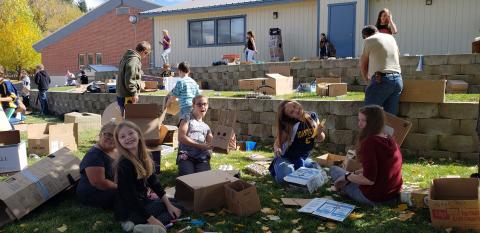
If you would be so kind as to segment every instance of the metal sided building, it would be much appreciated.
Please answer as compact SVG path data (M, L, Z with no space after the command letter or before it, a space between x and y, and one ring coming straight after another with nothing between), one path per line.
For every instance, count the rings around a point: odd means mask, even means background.
M207 66L221 59L224 54L241 54L244 61L243 49L245 44L247 31L252 30L255 34L258 53L256 59L262 61L270 61L269 44L269 28L278 28L282 30L283 51L287 60L295 56L306 59L318 56L320 33L326 33L337 49L337 57L358 57L362 51L361 29L368 24L375 24L379 11L384 8L388 8L392 11L399 33L395 35L402 54L454 54L471 52L471 43L476 36L480 36L480 14L477 13L480 8L480 0L313 0L190 0L179 4L141 12L141 16L154 18L154 64L157 68L162 65L160 55L163 50L160 44L163 29L168 30L172 41L172 50L169 61L173 64L188 60L192 66Z

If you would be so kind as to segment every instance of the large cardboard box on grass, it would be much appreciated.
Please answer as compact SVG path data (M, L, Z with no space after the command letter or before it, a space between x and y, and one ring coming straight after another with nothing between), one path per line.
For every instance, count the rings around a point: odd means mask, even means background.
M226 172L218 170L211 170L209 171L201 172L183 176L177 177L176 182L176 186L175 199L181 203L188 210L192 210L196 213L200 213L212 209L222 208L225 204L225 191L224 185L237 180L239 180Z
M26 143L20 139L20 132L17 130L12 130L10 131L0 131L0 173L4 173L15 172L19 171L23 169L28 166L26 147Z
M446 86L446 80L403 80L403 88L402 92L400 96L400 102L414 102L437 103L442 103L444 102Z
M237 180L237 181L225 184L225 195L227 206L229 211L239 216L247 216L252 214L258 212L261 208L260 200L255 186L242 180Z
M239 89L244 90L248 90L258 92L269 95L281 95L288 94L293 92L293 76L284 76L280 74L275 73L270 73L265 75L268 77L262 78L258 78L246 79L238 80Z
M28 137L28 153L33 153L43 155L47 155L53 153L61 148L66 147L73 151L77 150L77 146L75 132L75 123L60 123L56 124L52 123L42 123L40 124L30 124L27 131Z
M347 94L347 84L345 83L321 83L316 85L316 94L320 96L326 96L333 97L345 95Z
M327 77L320 77L316 78L316 84L327 83L342 83L341 81L341 77L333 76L329 76Z
M400 118L392 114L385 112L386 118L385 127L384 132L391 136L392 136L399 146L401 146L402 145L412 126L412 123L406 120Z
M434 227L447 228L472 229L480 229L480 212L479 189L479 180L476 178L442 178L438 179L434 179L431 185L428 204L429 206L432 224Z
M159 118L160 114L160 109L159 105L155 104L127 104L125 107L125 119L131 121L139 126L144 135L146 146L156 146L161 144L160 131L159 132L160 124Z
M331 166L340 166L342 165L346 158L345 156L337 155L328 153L317 157L316 156L316 161L322 166L330 167Z
M101 128L101 115L92 113L82 112L83 113L77 112L72 112L64 115L64 123L77 123L78 125L78 131L81 132L93 130L97 130Z
M29 167L1 182L0 183L0 226L15 220L20 219L33 210L60 192L73 185L80 177L79 169L80 159L75 156L67 148L63 148L46 157Z
M0 131L3 131L12 130L12 126L9 122L6 116L4 111L2 110L1 109L1 105L0 108Z

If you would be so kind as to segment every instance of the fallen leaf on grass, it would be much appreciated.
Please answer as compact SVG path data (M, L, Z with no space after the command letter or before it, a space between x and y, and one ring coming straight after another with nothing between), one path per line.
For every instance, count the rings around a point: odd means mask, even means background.
M294 229L295 230L300 231L303 227L301 224L300 226Z
M291 208L286 208L287 212L288 210L289 212L295 210Z
M399 204L397 208L393 209L394 211L401 212L407 210L408 208L407 204Z
M332 222L328 222L327 224L326 222L326 226L327 228L332 230L337 228L337 225L336 224Z
M406 221L415 215L415 213L411 211L406 211L406 213L401 213L398 217L399 221L403 221L402 222Z
M276 212L276 211L270 208L266 207L264 208L262 208L261 211L263 213L269 215L275 214Z
M322 231L326 230L326 227L324 226L318 226L317 229L317 231Z
M349 215L349 219L354 220L362 218L364 215L363 213L356 213L354 212Z
M268 184L273 184L273 181L267 181Z
M274 199L271 200L276 203L277 203L281 202L279 200L274 198Z
M259 221L257 221L256 224L261 224L261 222Z
M221 221L218 222L214 224L216 225L221 225L225 224L225 220Z
M63 224L61 227L55 228L58 229L56 230L60 232L64 232L68 229L67 225Z
M268 219L272 221L279 221L280 219L280 217L279 216L271 215L267 215Z
M294 224L298 224L298 222L302 219L300 218L296 219L291 220L291 223Z
M205 212L204 215L206 215L210 217L214 217L217 215L215 213L211 212Z
M19 225L22 229L23 228L27 227L27 224L23 223Z
M93 230L97 230L98 226L102 224L102 221L96 221L92 227Z
M235 224L236 227L240 227L241 228L245 227L245 225L241 224Z
M39 228L36 228L32 231L35 232L39 231Z
M301 232L295 229L293 229L291 233L299 233Z
M269 231L269 227L266 226L262 226L262 230L265 231Z

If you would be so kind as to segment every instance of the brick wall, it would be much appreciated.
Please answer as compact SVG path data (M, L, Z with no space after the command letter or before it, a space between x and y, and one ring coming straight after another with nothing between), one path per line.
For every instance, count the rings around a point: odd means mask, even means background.
M365 87L360 76L359 63L357 59L339 59L335 60L326 60L272 63L245 65L220 66L200 67L193 67L191 70L193 79L208 82L210 89L222 91L227 91L238 90L238 80L249 78L264 77L270 66L278 66L283 65L290 66L291 70L291 74L294 78L294 84L296 87L299 83L312 82L317 77L328 75L334 75L341 76L343 82L349 84L349 91L364 91ZM424 57L424 71L416 71L419 60L418 56L404 56L400 58L403 79L430 79L437 80L441 79L454 80L463 80L469 83L469 93L480 93L480 54L462 54L458 55L437 55ZM159 75L160 71L156 69L148 72Z
M448 157L473 160L478 158L478 140L475 130L479 105L475 103L444 103L440 104L418 103L400 103L400 116L412 122L413 126L402 147L404 153L428 157ZM206 116L206 121L213 129L218 121L219 110L228 109L237 111L237 124L236 131L238 135L249 135L256 140L272 143L276 130L275 123L276 110L281 100L266 100L231 98L210 98L210 108ZM358 133L357 126L357 111L364 103L360 101L299 101L307 111L315 111L323 118L327 119L326 127L327 141L322 144L323 148L331 152L344 152L345 148L354 144ZM91 112L101 114L107 105L116 100L116 94L79 94L60 92L50 92L48 96L50 109L59 116L72 111ZM153 103L162 104L164 96L157 96L141 95L139 103ZM178 123L178 117L169 117L165 120L169 125ZM32 90L31 99L36 99L37 92Z
M128 20L129 15L116 15L116 9L113 10L68 36L52 44L41 50L42 57L42 61L50 75L54 76L65 75L66 70L74 71L78 71L78 54L85 54L85 62L88 62L86 54L90 53L93 54L95 63L95 53L102 53L102 64L117 66L124 52L128 49L134 49L137 43L144 40L152 42L153 36L153 23L151 18L140 18L135 30L133 25ZM150 58L145 58L143 61L143 67L150 67ZM130 14L135 14L139 12L139 9L130 8Z

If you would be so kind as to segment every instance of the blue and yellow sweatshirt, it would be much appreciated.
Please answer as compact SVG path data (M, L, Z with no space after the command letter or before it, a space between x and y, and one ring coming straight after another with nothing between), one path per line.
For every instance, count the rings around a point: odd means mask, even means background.
M16 109L17 107L16 103L17 101L17 92L15 88L12 83L8 80L6 79L4 79L0 81L0 96L3 98L7 97L11 97L13 101L9 101L1 102L2 106L2 108L6 109L7 108L12 108Z

